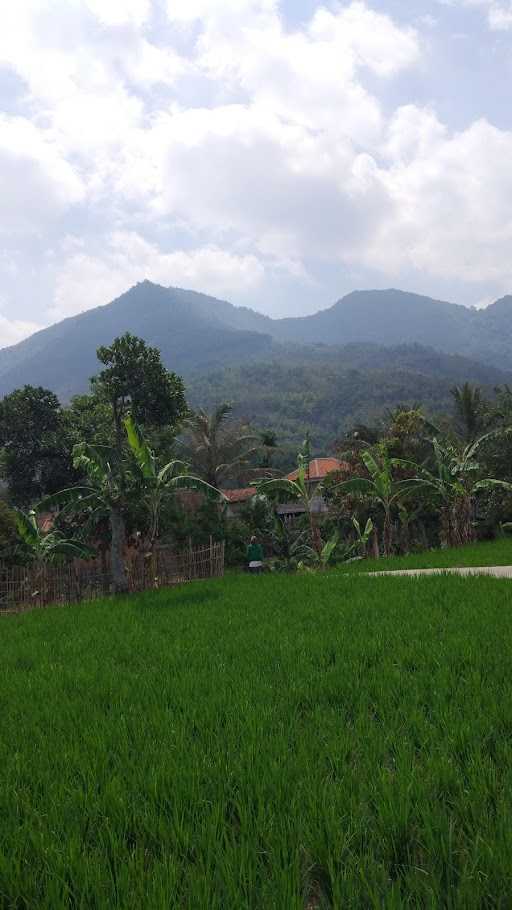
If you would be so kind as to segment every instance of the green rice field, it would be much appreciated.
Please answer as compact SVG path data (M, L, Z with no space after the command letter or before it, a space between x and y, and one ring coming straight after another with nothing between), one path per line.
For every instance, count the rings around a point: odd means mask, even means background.
M455 548L428 550L397 557L359 560L345 564L341 568L343 572L353 572L358 573L406 569L473 567L512 565L512 537L504 537L493 541L486 541Z
M0 908L17 908L142 908L208 910L314 910L318 908L511 908L512 900L512 583L488 578L433 577L425 579L344 577L336 572L313 576L242 576L89 605L41 610L0 619Z

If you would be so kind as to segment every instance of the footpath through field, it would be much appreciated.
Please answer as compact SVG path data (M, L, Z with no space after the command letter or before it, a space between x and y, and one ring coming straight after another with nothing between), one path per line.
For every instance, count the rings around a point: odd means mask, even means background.
M441 575L447 574L465 576L486 575L498 578L508 578L512 579L512 566L484 566L482 567L452 567L438 568L416 569L405 569L386 571L381 571L362 573L365 577L402 576L418 576Z

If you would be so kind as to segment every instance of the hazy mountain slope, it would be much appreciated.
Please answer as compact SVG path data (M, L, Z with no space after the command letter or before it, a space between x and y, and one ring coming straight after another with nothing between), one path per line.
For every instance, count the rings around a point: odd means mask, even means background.
M308 317L279 320L278 337L299 342L307 341L334 344L344 344L354 341L369 341L381 344L395 344L417 342L447 350L457 334L464 330L471 320L472 313L467 308L437 301L430 298L395 290L378 291L356 291L348 295L331 307Z
M483 310L477 310L398 290L354 291L329 308L307 317L270 320L248 310L224 309L221 316L226 322L235 319L237 327L253 328L265 331L279 342L312 343L343 345L354 342L369 342L381 345L391 345L416 343L449 353L456 353L512 370L512 297L508 296Z
M330 308L308 317L274 320L246 308L238 308L227 302L186 290L160 287L145 280L111 303L78 315L40 332L17 345L0 351L0 396L25 383L45 385L55 390L64 401L75 393L86 389L89 377L97 371L96 348L128 330L160 348L165 365L188 377L198 371L205 373L216 368L268 359L272 355L311 362L313 358L338 363L340 353L331 346L345 346L343 356L346 370L352 364L361 369L377 368L372 360L378 354L368 348L368 344L393 346L415 344L471 358L473 364L459 364L468 377L480 382L474 361L512 370L512 297L506 297L481 312L400 291L355 291ZM433 351L426 355L403 350L385 354L381 351L378 356L381 367L424 369L417 362L426 356L429 363L427 373L432 374ZM438 361L437 367L445 376L447 367L453 377L456 364ZM299 349L305 344L318 346L304 355ZM366 345L366 351L346 348L347 344ZM328 345L324 352L318 345Z
M314 345L310 348L283 348L278 357L266 363L255 363L191 377L187 385L189 399L194 406L212 408L225 401L232 403L236 415L250 420L262 427L273 429L282 444L294 447L300 444L307 430L311 431L317 451L328 451L334 440L356 422L377 422L386 411L400 404L412 406L419 402L431 415L452 412L453 401L450 391L454 384L472 381L491 391L496 386L510 382L512 375L458 356L444 354L415 345L386 348L373 345L354 344L340 349Z
M25 383L50 387L65 401L73 394L87 389L89 377L99 370L95 352L98 346L112 341L114 337L129 331L144 338L147 342L158 347L167 366L185 375L198 368L209 369L231 363L239 363L255 357L261 358L271 351L272 342L269 336L259 333L236 330L224 324L216 315L216 301L211 297L208 307L204 299L197 301L193 292L176 292L144 281L110 304L78 315L40 332L14 347L0 351L0 396Z

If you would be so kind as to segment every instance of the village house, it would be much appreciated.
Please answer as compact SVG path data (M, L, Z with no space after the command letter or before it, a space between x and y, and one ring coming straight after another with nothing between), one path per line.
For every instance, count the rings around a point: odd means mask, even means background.
M312 511L318 514L325 514L329 509L322 495L314 496L315 491L330 473L348 473L350 469L349 464L332 457L325 458L315 458L309 463L306 474L306 486L310 495ZM299 500L277 505L277 513L285 524L291 523L305 513L305 507ZM298 477L298 468L286 476L289 480L296 481Z
M246 488L232 489L225 489L221 491L227 501L226 512L226 517L229 519L234 519L238 517L240 512L247 503L256 495L257 491L255 487L244 487Z

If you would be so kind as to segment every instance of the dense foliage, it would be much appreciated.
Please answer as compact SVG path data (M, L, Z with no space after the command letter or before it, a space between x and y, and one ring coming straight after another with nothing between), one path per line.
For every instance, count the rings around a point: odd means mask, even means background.
M114 591L127 590L125 552L130 536L150 559L158 542L173 543L177 548L225 539L229 563L243 565L249 538L256 533L265 550L269 566L276 569L320 569L355 556L390 556L439 545L451 547L500 533L512 520L512 390L506 385L491 391L466 383L449 388L439 385L440 415L430 399L420 407L409 400L386 412L384 402L395 400L379 371L338 373L311 349L306 375L315 381L306 387L303 353L289 351L296 364L246 365L230 375L255 417L255 424L240 417L240 410L222 402L212 409L190 409L182 379L164 367L158 350L128 333L97 350L102 369L91 381L90 394L78 396L65 408L51 391L26 386L0 400L0 467L11 506L23 509L16 518L24 557L46 558L91 549L103 557L109 549ZM321 484L310 483L308 467L311 456L321 453L314 432L330 426L329 445L342 458L342 472L325 477ZM219 490L259 484L259 495L233 510ZM361 409L360 414L369 418L344 431L355 394L373 398L373 412ZM298 460L291 441L307 422L311 424L294 479L285 476ZM276 506L288 501L299 501L302 516L285 524L277 517ZM219 396L226 373L210 378L204 397L210 401ZM429 361L424 349L405 349L409 357ZM12 545L5 543L3 560L13 560ZM413 373L384 374L401 376L408 389ZM291 406L297 422L285 422ZM427 388L440 381L423 376ZM414 394L421 397L422 387L415 381ZM448 359L456 374L461 364ZM434 363L446 355L430 354ZM35 507L35 519L27 510Z
M284 468L293 461L293 454L308 431L319 455L332 451L334 442L355 424L381 422L387 411L401 405L412 407L420 401L425 413L432 415L453 415L454 403L450 391L455 382L461 385L470 378L487 388L490 396L494 386L503 383L504 375L482 366L478 368L463 358L455 358L416 346L385 349L364 345L355 345L339 350L313 349L308 353L290 351L265 363L249 363L239 367L228 367L205 376L195 375L187 382L188 398L193 406L212 410L225 400L232 403L235 417L275 431L282 446L280 465Z

